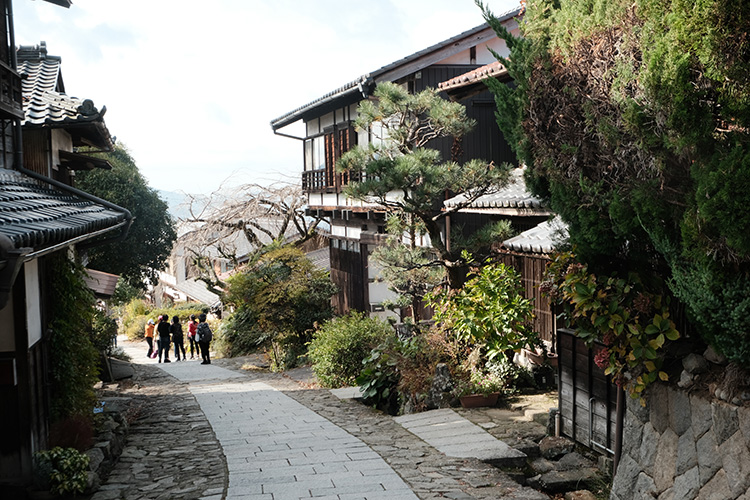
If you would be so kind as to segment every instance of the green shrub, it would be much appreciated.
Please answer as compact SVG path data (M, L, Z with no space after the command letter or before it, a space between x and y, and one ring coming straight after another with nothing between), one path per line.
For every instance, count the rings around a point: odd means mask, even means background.
M395 335L391 335L384 343L372 350L369 356L363 360L363 368L360 374L356 379L356 383L361 387L364 402L390 414L396 414L399 406L399 399L398 386L401 376L398 369L399 353L402 341Z
M259 347L268 348L274 367L292 367L300 355L305 352L306 345L311 339L314 326L330 318L333 313L330 300L336 290L327 272L315 268L299 249L287 247L269 249L266 253L259 255L238 273L232 276L229 281L223 301L235 311L231 317L232 327L224 330L226 344L223 351L238 355L255 351Z
M339 387L353 385L362 368L362 361L370 355L371 351L389 335L393 334L392 328L387 324L375 318L370 318L359 312L353 312L346 316L330 320L315 332L313 339L309 344L308 355L313 364L313 369L321 384L326 387Z
M48 487L50 492L56 495L61 495L83 493L87 484L87 474L90 458L73 448L56 447L49 450L39 452L35 455L36 463L36 472L38 480L44 487Z
M538 345L538 333L532 331L531 324L533 317L533 300L524 298L525 291L519 274L511 267L500 264L488 264L472 274L462 289L455 291L443 291L431 295L431 305L436 308L434 317L455 334L456 338L472 346L485 346L490 359L502 353L519 350L524 347Z
M49 322L51 393L50 410L52 421L58 421L72 415L90 414L96 400L93 387L98 380L99 354L92 342L91 333L95 299L84 280L85 270L80 264L69 260L63 251L49 257L51 313Z

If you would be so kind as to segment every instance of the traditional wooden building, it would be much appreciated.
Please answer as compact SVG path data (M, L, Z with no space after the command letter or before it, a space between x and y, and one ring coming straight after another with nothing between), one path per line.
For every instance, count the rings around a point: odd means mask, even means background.
M80 250L93 242L99 243L126 235L132 217L128 211L71 187L72 171L86 164L97 165L97 161L79 156L73 151L76 145L111 146L111 138L93 104L65 97L62 91L59 69L53 88L46 87L37 94L35 85L41 85L44 78L36 79L28 66L27 80L24 84L16 60L11 0L0 0L4 38L0 46L0 123L2 131L0 138L0 326L0 427L4 430L0 443L0 498L10 497L14 488L32 481L32 453L46 448L48 439L50 382L48 343L49 306L52 300L48 288L49 255ZM28 144L23 144L22 123L33 131ZM71 2L64 0L47 0L68 8Z
M379 271L369 255L375 246L382 243L385 231L384 214L378 207L347 198L341 190L351 179L335 171L335 164L342 154L356 145L367 145L373 138L369 130L355 130L353 124L357 114L357 103L370 98L378 82L395 82L414 92L436 87L441 83L495 60L488 48L506 56L509 52L505 44L488 25L483 24L355 79L339 88L272 121L271 126L275 133L299 140L301 144L302 187L307 196L308 212L326 218L330 223L330 254L331 276L340 291L334 301L337 311L359 310L385 315L383 302L393 297L386 284L379 279ZM499 132L494 117L494 99L485 91L466 100L467 115L477 120L478 126L463 139L461 162L474 158L479 158L499 164L505 162L515 163L515 157ZM512 32L518 32L517 18L520 8L501 16L501 22ZM286 127L300 121L304 122L305 134L300 137L282 132ZM443 158L451 158L451 140L430 145L442 152Z

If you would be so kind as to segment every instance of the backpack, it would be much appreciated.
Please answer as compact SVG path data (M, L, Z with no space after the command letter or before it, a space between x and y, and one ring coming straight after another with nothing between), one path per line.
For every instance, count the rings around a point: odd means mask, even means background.
M197 329L197 333L200 342L210 342L212 339L212 333L210 328L207 323L199 323Z

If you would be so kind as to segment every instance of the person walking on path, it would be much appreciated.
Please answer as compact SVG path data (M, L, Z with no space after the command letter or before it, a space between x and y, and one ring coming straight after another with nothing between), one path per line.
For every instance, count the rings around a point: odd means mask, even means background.
M172 341L174 344L176 361L186 360L186 356L184 344L184 339L182 327L178 316L174 316L172 319L172 323L170 329L172 336ZM182 354L180 357L180 350Z
M196 332L198 337L198 341L200 346L201 354L203 360L201 364L211 364L209 351L210 343L212 339L212 332L206 320L206 314L200 314L199 321Z
M194 355L200 356L200 350L198 342L196 336L197 324L195 315L191 313L188 323L188 337L190 345L191 359L194 359Z
M151 357L154 351L153 345L155 325L154 321L150 318L145 326L145 338L148 344L148 348L147 357Z
M164 355L164 362L167 363L171 362L169 358L170 338L170 326L167 315L162 315L159 323L157 326L157 331L159 335L159 341L158 362L162 363L162 352Z

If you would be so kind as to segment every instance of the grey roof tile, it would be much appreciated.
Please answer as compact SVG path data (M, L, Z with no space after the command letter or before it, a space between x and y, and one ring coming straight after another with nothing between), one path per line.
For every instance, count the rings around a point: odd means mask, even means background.
M516 168L511 173L511 178L507 186L494 193L485 195L472 202L467 208L488 210L499 209L534 209L542 211L545 209L540 200L534 196L527 190L523 176L524 172L524 168ZM466 199L465 194L459 194L443 202L446 208L454 207Z
M74 139L80 136L88 138L88 142L102 148L109 148L113 146L113 140L103 120L107 107L102 107L101 111L96 108L91 100L68 96L65 92L60 70L61 58L48 55L46 46L43 41L39 46L20 46L17 52L18 71L22 76L22 89L25 118L21 124L25 127L38 127L75 128Z
M17 171L0 169L0 234L4 234L10 238L16 248L27 247L37 249L49 246L115 226L126 219L126 214L65 191L50 187Z
M450 89L459 88L477 83L493 77L498 77L507 75L507 69L498 61L496 61L455 77L444 82L438 83L438 89L446 91Z
M546 254L553 253L559 245L567 240L568 236L568 229L566 224L557 216L538 225L533 228L522 233L503 242L503 246L509 250L524 253L537 253Z

